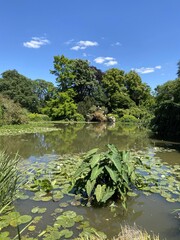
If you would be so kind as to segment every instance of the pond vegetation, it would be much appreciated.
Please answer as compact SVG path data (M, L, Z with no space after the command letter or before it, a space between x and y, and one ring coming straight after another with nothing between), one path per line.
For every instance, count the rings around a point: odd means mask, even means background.
M115 216L119 211L126 212L126 200L136 197L139 193L138 189L148 196L153 193L157 193L170 202L180 202L180 191L179 187L180 173L178 165L170 166L164 163L157 157L148 151L135 151L127 152L119 151L114 145L108 145L108 151L102 152L97 149L93 149L86 153L82 154L78 154L62 155L55 159L48 162L18 163L18 188L15 195L14 204L6 206L4 201L5 209L1 205L0 222L0 239L6 240L11 239L69 239L107 239L106 234L91 226L89 221L83 215L78 213L77 210L80 206L89 207L95 201L100 207L99 203L105 203L106 208L109 208L109 212ZM117 239L128 239L124 236L134 232L138 232L137 228L130 231L126 231L130 228L125 226ZM18 203L27 205L26 214L19 212L16 206ZM48 215L51 220L47 226L43 226L43 221ZM137 239L150 239L145 232L141 231L143 238ZM116 202L123 204L122 208L116 207ZM164 151L165 149L156 149L156 151Z

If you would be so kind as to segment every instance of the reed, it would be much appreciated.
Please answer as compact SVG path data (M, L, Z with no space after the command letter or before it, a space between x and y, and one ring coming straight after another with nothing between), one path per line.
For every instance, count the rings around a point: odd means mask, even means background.
M4 151L0 151L0 209L2 209L12 201L15 194L17 183L18 177L17 166L19 159L17 154L13 157L8 156Z

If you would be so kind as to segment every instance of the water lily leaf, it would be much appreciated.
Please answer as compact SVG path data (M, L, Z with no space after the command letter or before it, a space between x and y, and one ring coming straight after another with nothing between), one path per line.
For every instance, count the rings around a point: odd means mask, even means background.
M35 207L30 211L33 213L38 213L39 209L39 207Z
M23 215L19 217L18 222L19 224L23 224L31 221L32 220L32 216L28 215Z
M9 232L5 231L7 232L1 232L0 235L0 239L5 240L9 240L11 239L7 236L9 236Z
M73 231L67 230L69 229L65 229L60 231L60 235L65 237L67 240L67 238L71 238L73 234Z
M34 231L36 227L35 225L32 225L28 227L29 232L30 231Z
M81 215L77 215L74 219L75 222L80 222L84 220L84 217Z
M41 200L46 202L52 200L52 196L45 196L47 197L42 197Z
M61 207L67 207L69 204L65 202L61 203L58 205Z
M75 218L77 216L76 212L72 211L65 211L63 214L63 215L68 217L71 218Z

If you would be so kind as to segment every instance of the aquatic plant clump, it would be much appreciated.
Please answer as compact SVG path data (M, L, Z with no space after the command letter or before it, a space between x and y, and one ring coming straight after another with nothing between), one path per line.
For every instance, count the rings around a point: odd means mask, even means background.
M12 157L12 158L8 156L5 152L0 151L0 209L4 206L12 201L15 193L18 177L17 167L18 161L18 156Z
M121 199L123 208L126 208L127 195L128 191L132 189L133 186L142 187L144 183L144 176L135 171L136 169L136 165L142 165L140 158L132 157L129 152L124 151L120 151L113 145L108 144L108 151L104 153L98 153L98 149L94 149L88 152L85 156L79 167L75 173L74 176L73 190L77 193L83 196L88 198L88 202L94 205L105 203L110 199Z

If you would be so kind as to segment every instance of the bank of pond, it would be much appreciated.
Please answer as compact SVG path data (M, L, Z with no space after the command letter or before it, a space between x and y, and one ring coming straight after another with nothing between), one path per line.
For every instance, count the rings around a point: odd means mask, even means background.
M159 239L178 240L180 236L179 222L180 202L180 170L179 166L180 156L180 144L155 140L148 137L147 133L131 127L124 129L96 124L65 124L61 123L56 126L52 126L52 131L13 135L0 136L0 168L1 172L0 183L1 200L0 217L0 239L4 240L13 239L42 239L46 240L63 239L135 239Z

